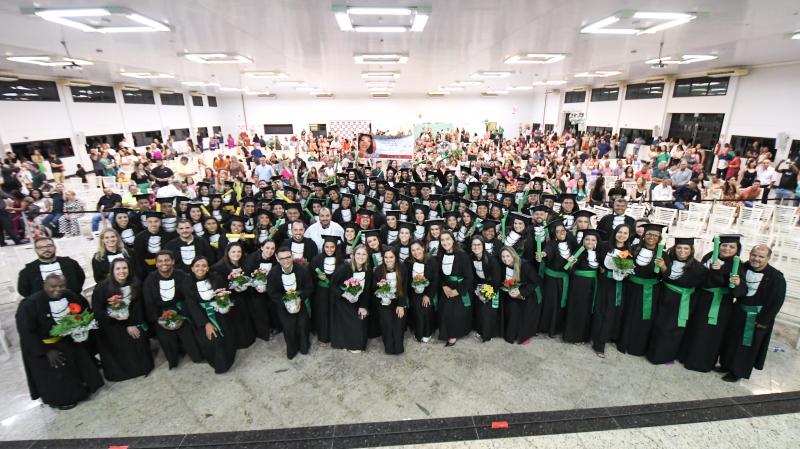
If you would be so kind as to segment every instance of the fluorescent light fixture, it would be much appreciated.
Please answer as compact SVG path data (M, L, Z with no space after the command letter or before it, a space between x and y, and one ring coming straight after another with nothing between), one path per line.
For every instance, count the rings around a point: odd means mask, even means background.
M406 64L409 56L401 54L359 54L354 56L355 64Z
M681 60L672 59L672 57L667 57L657 58L651 59L646 61L646 64L659 64L659 63L667 65L690 64L692 63L713 60L717 59L718 57L714 55L683 55Z
M338 11L340 12L335 12L335 16L337 23L342 31L353 31L353 27L349 17L346 11Z
M169 26L123 7L108 7L104 8L85 8L63 9L32 9L33 14L46 20L86 32L96 32L109 34L114 33L125 33L170 31ZM125 18L137 25L133 26L101 26L88 24L77 20L83 18L91 18L113 16L111 15Z
M589 78L598 77L608 77L618 75L622 73L621 71L596 71L594 72L582 72L574 75L574 77L585 77Z
M400 76L399 72L385 71L372 71L368 72L362 72L362 78L367 79L383 79L387 78L396 79Z
M352 28L357 32L368 33L403 33L409 30L405 27L397 26L356 26Z
M565 84L568 82L564 80L548 80L546 81L535 81L531 84L534 86L545 85L560 85Z
M566 56L565 54L537 53L525 53L516 55L505 58L505 64L551 64L563 60Z
M450 84L450 86L461 87L471 86L475 86L483 84L483 81L465 80L461 80L459 81L455 81Z
M581 33L602 34L615 34L628 35L651 34L686 23L696 18L696 15L687 13L659 12L635 11L622 11L581 28ZM661 22L646 28L609 28L607 27L618 22L623 18L656 21Z
M472 78L505 78L510 76L513 73L509 71L478 71L469 76Z
M431 91L427 92L427 95L433 97L442 97L450 94L451 93L447 91L443 91L439 90L440 91Z
M523 91L532 90L534 86L530 85L517 85L519 86L514 86L508 87L508 90L519 91Z
M391 96L391 93L389 92L373 92L369 94L371 95L370 96L374 98L387 98Z
M218 83L213 82L197 81L183 81L185 82L181 82L181 84L186 86L193 87L218 87L221 85Z
M246 88L228 87L218 87L219 91L224 92L244 92L248 90Z
M86 60L74 58L62 57L55 59L49 56L13 56L5 58L13 62L28 63L42 66L59 67L76 65L79 66L86 66L93 65L93 63Z
M277 81L276 80L275 85L283 87L296 87L300 86L304 84L303 81L288 80L284 80L282 81Z
M332 10L338 26L343 31L353 31L365 33L400 33L409 31L414 32L422 32L427 24L431 10L431 8L426 6L416 7L375 7L359 6L333 5ZM408 25L358 25L353 23L352 16L384 16L407 17Z
M464 87L462 86L454 86L450 85L452 86L444 86L438 89L440 91L446 91L451 92L456 91L460 91L464 90Z
M399 8L377 7L351 7L347 9L347 13L353 15L372 15L383 16L387 15L400 16L411 15L414 11L410 8Z
M164 73L144 72L120 72L120 75L123 76L141 79L169 79L174 78L174 75Z
M793 34L791 39L796 40L800 40L800 32L797 32Z
M187 59L193 62L205 64L232 64L251 63L254 61L250 58L239 54L229 53L186 53L182 55Z
M427 23L429 16L426 14L421 14L417 13L414 17L410 31L413 32L422 32Z
M284 79L288 77L286 73L278 71L245 71L241 73L245 76L253 78L279 79Z

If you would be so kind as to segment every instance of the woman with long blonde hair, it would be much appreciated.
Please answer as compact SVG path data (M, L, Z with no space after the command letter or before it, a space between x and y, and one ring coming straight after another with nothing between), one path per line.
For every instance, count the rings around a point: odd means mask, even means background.
M362 244L355 247L349 264L341 264L332 275L329 291L330 295L329 303L331 310L331 347L346 349L353 353L358 353L366 349L367 341L367 321L369 302L369 295L372 279L372 271L370 267L367 247ZM345 281L355 279L361 286L360 293L349 295L345 294Z
M129 254L122 240L117 232L112 227L107 227L101 231L98 237L98 248L92 259L93 278L97 284L108 278L110 271L111 263L116 259L121 258L130 259Z
M537 271L526 261L520 259L516 251L512 247L504 246L500 252L501 271L500 296L504 318L504 338L507 342L524 344L536 334L536 329L541 313L541 293L539 293L539 282Z

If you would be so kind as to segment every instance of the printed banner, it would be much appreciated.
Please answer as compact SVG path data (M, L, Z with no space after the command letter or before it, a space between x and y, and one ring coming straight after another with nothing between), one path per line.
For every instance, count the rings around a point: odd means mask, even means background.
M372 136L370 148L372 150L367 149L367 140L364 138L363 146L367 152L365 157L372 159L383 159L412 160L415 140L413 136L401 136L397 137L387 136ZM359 151L362 147L360 138L359 145Z

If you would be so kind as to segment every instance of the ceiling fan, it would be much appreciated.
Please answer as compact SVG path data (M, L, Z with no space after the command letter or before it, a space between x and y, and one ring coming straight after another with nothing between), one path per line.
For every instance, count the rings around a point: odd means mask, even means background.
M70 63L61 66L62 69L67 70L75 70L79 71L83 70L83 67L75 62L70 54L66 43L63 37L60 43L64 47L67 58L70 58Z
M667 65L663 63L662 58L663 47L664 43L663 38L660 43L658 55L658 62L653 64L651 64L651 68L656 69L665 68Z

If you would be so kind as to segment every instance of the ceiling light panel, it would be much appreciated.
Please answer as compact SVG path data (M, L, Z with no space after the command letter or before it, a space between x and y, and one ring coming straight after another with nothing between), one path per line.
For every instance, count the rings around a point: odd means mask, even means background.
M239 54L231 53L185 53L183 55L186 59L196 63L209 64L234 64L251 63L254 61L250 58Z
M476 78L480 79L481 78L505 78L510 76L514 72L508 71L479 71L474 73L469 77L474 79Z
M389 33L422 32L427 24L431 10L431 7L375 7L334 5L332 9L337 24L342 31L352 31L364 33ZM370 22L370 17L385 17L388 16L397 18L399 25L389 24Z
M253 78L272 79L284 79L289 77L286 73L278 71L245 71L241 73L247 77Z
M38 56L12 56L7 58L8 61L32 64L43 66L58 67L78 65L79 66L88 66L94 64L90 61L81 59L64 57Z
M585 77L589 78L598 77L608 77L618 75L622 73L621 71L596 71L594 72L582 72L574 75L574 77Z
M629 35L651 34L671 28L688 22L694 20L697 16L691 13L659 12L624 10L589 24L583 27L580 32L591 34L606 34ZM618 24L623 21L626 26L620 26L612 27L612 25Z
M793 34L792 37L793 40L800 40L800 32L797 32Z
M524 53L513 56L507 57L505 61L506 64L549 64L561 61L567 56L565 54L543 53Z
M404 64L408 62L408 56L401 54L360 54L354 55L354 60L356 64Z
M399 72L385 71L371 71L369 72L362 72L362 78L369 80L377 80L398 79L400 75Z
M108 34L115 33L140 33L170 31L170 27L161 22L125 8L119 7L105 7L101 8L83 8L55 9L45 8L23 9L23 13L35 15L45 20L86 32L95 32ZM102 16L102 22L96 20Z
M451 94L449 93L451 92L438 90L439 91L431 91L427 92L427 95L431 97L441 97Z

